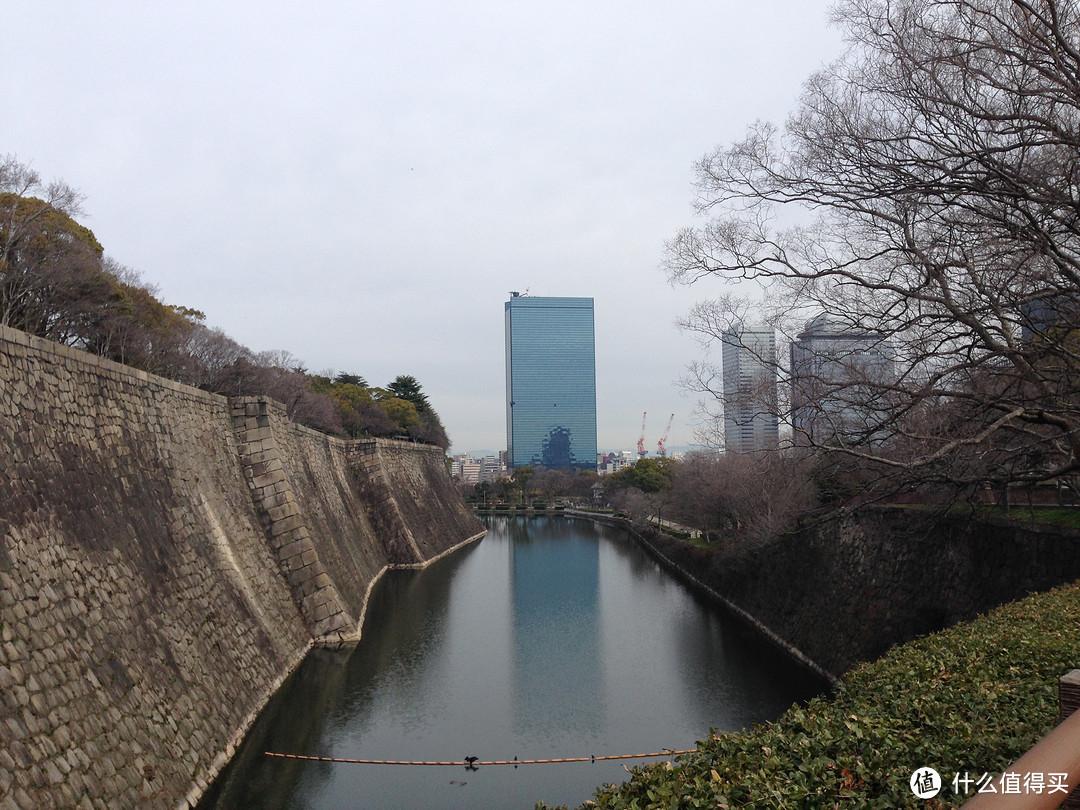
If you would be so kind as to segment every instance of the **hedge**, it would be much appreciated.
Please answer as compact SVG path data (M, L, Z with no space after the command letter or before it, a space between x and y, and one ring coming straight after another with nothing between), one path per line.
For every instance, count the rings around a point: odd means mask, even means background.
M612 810L627 808L740 808L747 807L940 808L959 807L976 789L954 791L953 776L998 774L1056 725L1058 677L1080 666L1080 586L1079 582L1006 605L973 620L894 648L880 660L854 668L831 694L793 707L776 722L733 733L712 733L691 753L671 762L636 767L623 785L604 785L585 806ZM940 772L944 785L936 799L918 799L908 786L912 772L927 765Z

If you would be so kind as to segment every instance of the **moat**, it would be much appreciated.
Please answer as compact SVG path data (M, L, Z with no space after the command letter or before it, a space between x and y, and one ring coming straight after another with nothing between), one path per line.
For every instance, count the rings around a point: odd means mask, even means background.
M577 805L589 798L597 785L626 778L622 761L486 767L377 765L312 762L266 757L266 751L347 759L461 761L473 755L481 760L541 759L638 753L690 748L711 729L733 730L776 718L793 703L823 691L827 686L737 621L672 578L621 529L562 517L489 517L487 538L420 571L390 571L373 590L361 642L350 649L313 651L267 707L230 765L199 807L324 808L531 808L536 801Z

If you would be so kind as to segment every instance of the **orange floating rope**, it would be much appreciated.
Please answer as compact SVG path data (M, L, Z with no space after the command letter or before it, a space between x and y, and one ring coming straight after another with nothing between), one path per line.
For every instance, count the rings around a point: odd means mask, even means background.
M468 768L477 768L481 766L549 764L587 762L665 757L694 753L696 749L689 750L668 750L652 753L612 755L547 759L481 761L473 757L457 761L421 761L353 759L269 752L263 752L266 756L286 759L347 764L428 766L464 766Z

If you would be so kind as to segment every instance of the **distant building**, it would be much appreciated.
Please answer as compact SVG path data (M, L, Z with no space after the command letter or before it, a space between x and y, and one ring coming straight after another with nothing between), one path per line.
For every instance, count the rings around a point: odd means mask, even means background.
M507 475L505 465L501 462L502 454L498 457L492 455L486 456L482 459L477 459L468 454L457 455L451 462L451 474L465 484L475 484L496 481Z
M1039 296L1020 304L1018 313L1021 330L1021 339L1026 343L1032 342L1037 336L1062 337L1064 331L1075 331L1079 320L1080 306L1075 295L1059 292L1044 292Z
M462 483L474 485L480 483L480 475L482 466L480 462L469 456L462 456L453 461L451 467L451 474L459 479Z
M774 329L767 326L749 326L737 324L722 334L722 354L724 421L724 443L727 451L746 453L777 447L779 440L779 427L777 403L776 346Z
M597 465L597 472L601 475L605 475L612 474L636 463L638 456L631 451L625 450L617 453L615 452L604 454L598 454Z
M483 458L481 472L481 481L487 481L494 482L506 476L507 472L500 453L500 456L487 455Z
M505 306L506 411L508 468L542 466L552 469L595 469L597 450L594 316L593 298L535 297L514 293Z
M833 316L823 314L809 321L790 347L792 390L791 402L793 441L797 444L825 444L844 438L866 443L874 440L885 405L881 385L892 374L893 360L889 342L882 333L853 325Z

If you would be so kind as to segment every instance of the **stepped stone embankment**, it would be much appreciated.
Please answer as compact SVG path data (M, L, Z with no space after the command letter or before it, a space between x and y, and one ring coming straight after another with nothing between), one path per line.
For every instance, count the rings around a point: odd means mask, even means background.
M357 639L370 587L387 567L423 564L484 534L451 485L441 449L394 441L347 441L325 436L288 422L283 406L262 397L228 400L0 326L0 809L66 807L190 807L222 767L263 705L314 644Z

